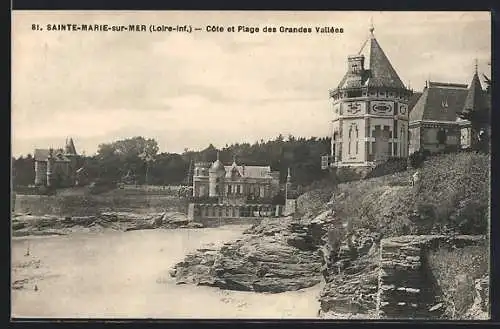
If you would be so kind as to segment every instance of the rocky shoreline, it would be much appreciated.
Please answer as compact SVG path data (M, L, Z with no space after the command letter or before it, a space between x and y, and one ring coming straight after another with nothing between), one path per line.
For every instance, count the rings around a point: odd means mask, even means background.
M189 255L172 269L171 274L179 284L189 283L214 286L224 289L275 293L302 289L314 286L322 281L322 270L323 258L320 248L326 231L324 227L312 221L297 221L289 217L277 219L266 219L245 231L242 238L232 242L226 243L219 249L210 248L200 249Z
M41 216L28 214L13 214L11 227L13 237L37 235L64 235L77 232L100 231L107 230L126 231L165 228L163 229L186 228L200 228L204 226L199 223L195 223L187 219L186 215L178 212L168 212L144 214L140 214L129 212L105 212L94 216L57 216L45 215Z
M183 261L176 264L170 272L177 284L190 284L211 286L231 290L277 293L298 290L315 286L320 283L325 284L318 298L319 304L318 317L326 319L374 319L380 317L378 302L380 298L381 248L382 243L390 239L382 239L381 235L367 229L359 229L354 232L348 231L347 224L335 218L331 211L325 211L316 216L305 215L299 218L266 219L245 231L242 238L226 243L220 248L209 246L199 249L185 257ZM457 241L457 245L464 239L472 243L485 237L472 236L461 238L452 236L451 241ZM441 236L403 236L398 239L423 240L430 237L437 241ZM479 301L484 301L484 287L478 283L477 294L483 296ZM403 243L402 247L405 251L407 246Z

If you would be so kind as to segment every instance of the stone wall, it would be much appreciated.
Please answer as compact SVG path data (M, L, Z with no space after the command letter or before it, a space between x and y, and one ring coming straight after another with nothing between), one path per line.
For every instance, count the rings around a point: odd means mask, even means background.
M283 207L278 205L256 204L235 205L231 204L210 204L190 203L188 206L188 218L193 221L201 223L205 226L217 226L227 224L257 223L264 218L277 217L281 215Z
M68 216L89 216L111 211L129 211L149 213L152 212L175 211L187 213L187 204L185 199L176 196L154 195L88 195L84 196L76 195L68 196L56 195L52 196L42 195L27 195L17 194L13 212L20 214L45 215Z
M485 236L460 236L450 237L438 235L429 235L427 236L401 236L381 240L380 253L379 286L377 300L377 313L380 318L388 318L439 319L443 318L444 307L439 301L442 293L433 276L432 272L427 265L427 252L441 248L462 248L466 246L481 244L485 242Z

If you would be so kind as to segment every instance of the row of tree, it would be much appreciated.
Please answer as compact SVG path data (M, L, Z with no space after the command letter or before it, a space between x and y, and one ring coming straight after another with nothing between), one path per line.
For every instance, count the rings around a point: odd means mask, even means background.
M281 135L266 142L262 140L253 144L247 143L227 145L218 151L211 143L207 148L200 151L191 151L186 149L182 154L170 153L158 153L158 143L153 139L147 139L143 137L135 137L99 145L97 155L82 157L83 165L91 181L100 181L114 183L121 182L125 176L138 184L163 185L171 185L188 184L194 163L199 161L212 162L216 160L218 152L221 161L229 165L235 160L238 164L251 165L269 165L273 169L281 172L281 181L286 180L287 168L291 169L294 183L301 185L307 185L316 180L323 178L327 173L321 169L320 156L329 153L330 143L330 138L297 138L291 135L286 139ZM25 186L34 183L34 158L29 155L12 160L14 186Z
M188 184L193 164L198 161L212 162L216 160L218 151L222 162L229 164L235 159L239 164L252 165L270 165L273 170L278 170L281 174L280 178L282 182L286 179L287 169L290 168L293 176L294 183L301 186L308 185L314 181L324 178L327 174L321 167L320 159L322 155L329 154L330 138L297 138L291 135L286 139L281 134L273 140L257 142L253 144L247 143L227 145L219 151L212 144L200 151L190 151L186 149L182 154L170 153L158 153L159 149L157 141L140 137L129 138L99 145L97 155L89 157L83 157L82 162L90 179L113 183L120 182L125 177L139 184L164 185ZM491 124L491 81L488 77L484 76L487 86L485 92L487 99L486 103L481 108L458 114L463 118L472 121L473 149L489 152L490 148ZM12 158L13 186L26 186L34 183L34 159L30 154L25 157Z

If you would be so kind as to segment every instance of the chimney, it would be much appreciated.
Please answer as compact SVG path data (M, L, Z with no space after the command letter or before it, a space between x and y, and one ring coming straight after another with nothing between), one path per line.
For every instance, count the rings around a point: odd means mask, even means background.
M361 74L364 70L364 61L365 59L363 55L357 55L353 56L349 56L348 59L348 70L349 74Z

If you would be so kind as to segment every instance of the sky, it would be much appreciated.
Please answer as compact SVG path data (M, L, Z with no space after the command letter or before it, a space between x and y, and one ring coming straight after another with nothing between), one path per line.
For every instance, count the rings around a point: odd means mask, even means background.
M73 137L78 152L90 155L96 152L99 144L136 136L156 139L161 152L181 152L185 149L200 150L212 143L216 148L238 142L254 142L291 134L302 137L325 137L330 131L331 109L328 90L336 87L346 71L348 55L356 54L369 35L370 22L373 22L375 36L403 82L416 91L422 90L426 80L469 84L472 77L476 58L479 71L491 77L491 17L489 12L218 12L171 11L167 12L86 12L14 11L12 15L12 95L11 122L13 157L33 153L34 148L63 147L67 137ZM46 24L137 24L190 25L203 30L190 32L89 32L47 31ZM206 27L211 25L260 27L260 33L206 32ZM314 33L262 33L264 26L275 27L311 27ZM317 34L313 28L326 26L343 28L343 33ZM32 24L39 24L44 31L32 31Z

